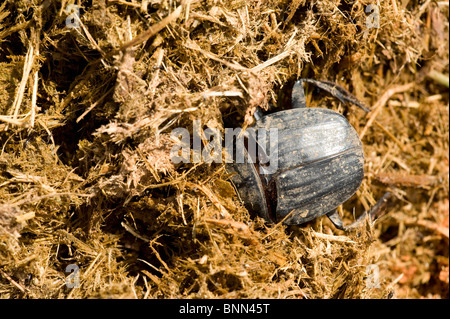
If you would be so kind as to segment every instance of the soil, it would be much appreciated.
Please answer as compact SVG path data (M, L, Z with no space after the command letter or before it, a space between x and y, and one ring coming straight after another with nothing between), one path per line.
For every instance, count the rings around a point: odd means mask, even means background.
M93 1L7 0L0 3L0 298L353 298L357 299L398 298L449 298L449 1L239 0L103 0ZM271 112L288 108L293 84L299 77L334 82L354 95L370 112L338 100L311 85L306 86L307 107L326 107L342 113L357 131L364 147L364 180L355 195L338 208L345 223L349 223L376 204L388 191L392 195L381 216L374 222L367 220L353 232L340 231L324 215L303 225L270 224L248 212L239 199L223 163L174 163L170 153L176 142L170 133L176 128L186 128L192 135L194 119L200 121L202 129L212 128L224 133L227 119L244 128L251 126L256 108ZM203 133L203 146L209 142Z

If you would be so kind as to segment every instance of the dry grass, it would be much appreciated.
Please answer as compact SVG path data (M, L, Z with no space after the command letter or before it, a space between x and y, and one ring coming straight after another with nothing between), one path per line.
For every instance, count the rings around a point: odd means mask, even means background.
M165 0L143 1L80 1L81 9L77 28L66 27L67 7L75 1L31 1L5 1L0 8L0 297L4 298L432 298L448 298L448 176L449 172L448 41L448 2L414 1L305 1ZM243 127L251 125L255 108L284 107L293 81L301 76L334 81L346 88L373 110L367 116L356 107L339 104L324 94L309 90L306 97L310 106L326 105L345 114L362 138L366 158L365 179L358 193L340 208L346 222L373 205L388 190L397 198L386 216L347 235L335 229L325 217L300 227L264 224L260 219L252 219L238 200L222 164L172 164L169 153L173 143L169 131L179 126L191 130L194 118L211 128L224 129L223 116L230 115ZM72 263L80 268L80 289L67 289L65 268ZM379 3L381 27L368 29L366 6ZM380 270L380 287L367 286L373 266Z

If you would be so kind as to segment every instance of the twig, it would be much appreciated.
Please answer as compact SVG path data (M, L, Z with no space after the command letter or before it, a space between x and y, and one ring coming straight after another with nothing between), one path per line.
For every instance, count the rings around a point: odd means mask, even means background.
M32 211L30 212L16 216L16 221L17 223L21 223L31 219L35 217L35 213L36 212Z
M151 240L151 239L145 236L140 234L131 227L131 226L124 222L121 222L122 227L131 234L135 237L142 240L146 242L150 242Z
M141 4L137 3L134 3L121 0L109 0L109 2L113 3L117 3L119 4L131 6L139 8L141 7Z
M289 56L294 52L290 50L287 50L268 60L250 69L251 72L256 72L261 70Z
M364 128L360 134L360 139L363 139L364 135L366 134L369 127L371 127L375 120L378 114L379 114L383 107L393 95L403 92L404 92L410 89L414 86L414 83L409 83L407 84L398 86L388 89L382 96L375 104L373 110L369 119Z
M226 24L222 23L218 18L206 15L196 12L191 12L190 15L191 18L198 20L209 21L217 24L223 27L226 27Z
M26 55L24 65L22 79L19 85L19 86L13 105L13 121L17 118L20 107L23 97L27 82L28 82L29 75L34 62L35 55L34 54L34 49L32 45L31 44Z
M20 285L20 284L15 281L6 273L2 270L0 268L0 273L13 285L17 288L23 293L27 292L26 291L26 289Z
M439 181L439 176L421 175L402 174L396 173L377 173L374 177L378 182L389 185L401 186L412 187L424 187L422 188L433 186Z
M414 218L405 218L407 219L403 220L406 225L414 225L421 226L437 233L443 236L448 242L449 238L449 228L447 227L442 226L434 222L427 220L417 220Z
M169 274L173 272L171 270L166 263L161 257L159 253L153 246L153 244L157 238L153 239L155 240L152 240L150 245L149 246L152 250L156 256L156 257L163 266L167 271Z
M89 41L96 50L102 54L103 57L105 55L105 53L99 46L88 30L83 23L78 15L76 13L75 18L80 25L85 34ZM77 28L76 30L78 30Z
M55 193L39 196L32 198L28 199L24 199L20 201L13 203L8 203L8 205L16 206L20 206L20 205L37 201L48 198L60 196L71 196L90 197L94 197L94 195L92 194L83 194L67 192L63 192L61 193Z
M329 241L342 242L354 244L357 242L351 240L350 238L346 236L342 236L330 235L316 232L312 232L311 235L314 237L327 240Z
M449 76L435 70L431 70L428 74L427 76L436 82L440 84L449 88Z
M205 219L206 222L218 227L225 228L229 228L231 229L242 239L253 245L257 246L259 245L258 241L253 238L255 236L249 227L245 224L244 223L228 219Z
M188 41L186 45L187 48L198 51L210 59L214 60L223 64L230 68L241 71L248 71L249 69L240 65L241 64L235 63L237 62L231 63L222 59L216 55L208 51L201 49L196 43L192 41Z
M145 94L148 94L150 91L150 97L152 100L155 94L156 88L159 82L160 67L161 67L165 53L165 50L161 48L158 48L155 53L154 55L156 58L155 71L148 85L148 87Z
M36 70L34 73L34 81L32 97L31 114L30 122L33 129L35 121L37 106L36 104L37 100L38 82L38 73Z
M6 122L6 123L15 125L20 126L24 126L25 124L25 120L28 115L24 118L20 120L16 119L14 119L10 116L6 116L0 115L0 121Z
M231 215L219 201L217 198L209 188L203 185L195 184L187 181L186 185L192 189L198 189L204 193L210 200L219 210L223 218L228 219L232 219Z
M400 140L397 139L390 131L385 128L382 124L375 120L374 123L375 124L389 137L399 146L402 151L405 151L404 147Z
M76 121L78 123L91 111L100 103L109 95L114 88L115 87L111 88L103 95L88 108L83 113L83 114L78 117Z
M175 9L175 11L170 14L159 22L152 26L146 31L138 35L138 36L124 44L117 50L113 50L115 53L119 51L124 51L129 48L137 45L146 41L151 37L159 32L166 27L172 22L176 20L181 14L183 6L182 4Z

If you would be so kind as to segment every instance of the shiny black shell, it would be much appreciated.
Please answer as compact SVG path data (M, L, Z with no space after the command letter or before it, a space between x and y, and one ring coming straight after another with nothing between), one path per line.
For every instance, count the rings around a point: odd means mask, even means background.
M301 224L328 213L335 209L347 200L360 188L364 175L364 157L362 144L357 133L344 116L337 112L328 109L318 108L296 108L265 115L252 127L265 129L278 128L278 167L276 173L269 175L260 175L258 165L250 163L236 164L238 163L227 164L227 169L235 174L231 178L237 189L239 196L249 211L271 222L278 222L282 220L286 224ZM264 145L264 149L270 149Z

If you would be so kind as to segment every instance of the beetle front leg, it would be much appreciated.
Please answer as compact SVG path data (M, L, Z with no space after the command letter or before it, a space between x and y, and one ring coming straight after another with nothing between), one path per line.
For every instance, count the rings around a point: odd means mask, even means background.
M255 121L259 121L264 115L262 110L260 109L262 108L257 107L253 115L253 116L255 120Z
M303 84L304 81L305 83L305 79L299 79L299 80L295 82L292 91L291 100L292 98L292 108L304 108L307 106L306 103L306 99Z
M312 84L321 89L329 93L339 100L344 103L351 103L357 106L366 112L370 112L371 111L367 108L355 97L342 87L332 82L326 81L320 81L312 79L305 78L297 81L294 85L292 95L292 104L293 108L306 107L306 100L303 87L303 83L308 83Z
M388 201L392 196L392 193L386 192L382 197L370 210L366 211L358 217L356 221L347 226L344 226L342 221L336 209L328 213L327 215L330 220L334 225L337 228L344 231L348 231L354 229L359 226L365 219L368 216L372 222L382 216L385 212L387 207Z

